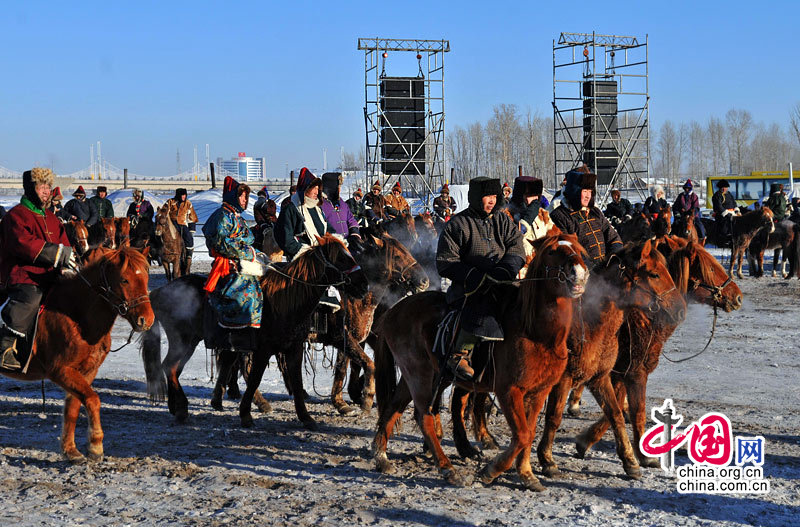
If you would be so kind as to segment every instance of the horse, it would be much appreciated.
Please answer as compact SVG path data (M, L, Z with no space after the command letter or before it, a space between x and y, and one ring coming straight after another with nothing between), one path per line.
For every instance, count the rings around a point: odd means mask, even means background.
M149 270L146 256L134 249L128 248L117 250L94 248L85 253L82 267L74 277L61 279L50 289L40 314L31 357L24 372L1 371L4 375L18 380L33 381L47 378L65 390L64 416L60 444L63 454L71 463L80 463L87 460L75 445L74 433L81 404L86 408L89 426L88 456L91 460L103 459L103 432L100 421L100 398L91 385L111 346L111 331L118 314L126 319L135 332L145 331L152 325L154 316L147 293Z
M120 247L130 246L130 220L126 217L114 217L115 231L115 239L116 247L122 248Z
M135 223L131 221L130 242L131 246L141 250L145 247L149 248L148 260L152 263L161 263L161 251L163 247L160 238L155 236L155 227L153 221L147 217L143 217L138 219Z
M624 405L627 397L633 432L633 447L640 465L646 467L660 467L659 459L645 456L640 450L639 441L644 433L646 422L646 391L648 377L657 367L664 345L678 326L661 312L654 313L645 309L633 309L628 311L618 337L620 351L610 375L618 406ZM667 266L678 290L685 299L714 307L729 312L739 309L742 305L742 293L736 284L731 280L723 266L699 244L674 237L667 237L658 241L658 248L667 258ZM609 420L604 416L576 438L577 455L582 458L588 449L598 441L609 428Z
M418 232L417 234L414 218L409 211L405 210L394 217L380 223L380 227L386 232L408 248L412 248L418 240Z
M651 221L645 213L634 213L631 218L615 226L615 228L620 236L621 240L625 243L632 242L642 242L652 237Z
M89 236L88 230L83 220L70 220L64 224L65 230L71 246L74 248L78 255L84 255L90 248L88 240Z
M169 205L165 205L158 209L155 219L154 235L160 240L162 246L160 253L161 261L165 271L166 280L171 281L181 276L181 263L184 251L184 242L177 229L169 217Z
M496 343L480 380L475 382L457 381L457 385L468 391L494 391L513 434L510 447L482 469L481 480L488 484L510 467L516 457L519 478L527 489L544 490L530 467L530 446L535 435L536 418L550 389L559 379L567 363L566 339L572 324L573 304L583 293L588 270L584 262L585 252L574 235L561 234L536 241L536 256L528 266L527 277L517 288L507 287L502 319L506 340ZM441 447L436 428L440 426L432 408L438 399L436 378L449 385L450 378L442 376L440 361L432 352L438 325L449 310L443 292L428 291L402 299L386 312L378 329L378 344L375 352L376 374L376 391L379 413L377 430L372 443L372 451L377 470L387 472L394 470L386 454L387 443L395 425L408 403L413 400L416 420L422 432L426 447L433 453L434 461L445 480L453 485L465 485L467 480L456 472ZM396 365L402 373L398 383L395 371Z
M672 227L672 209L669 205L660 208L658 213L651 215L651 229L655 237L662 237L670 234Z
M282 261L284 253L283 251L277 243L274 236L274 224L262 228L263 241L262 242L261 251L266 254L270 261L277 263Z
M281 269L270 267L260 281L264 299L264 308L261 326L257 333L257 351L253 353L251 369L247 379L247 389L243 395L240 406L242 426L249 427L254 423L249 409L270 357L280 353L286 361L288 382L293 395L298 416L306 427L313 429L317 426L308 413L302 398L302 342L307 338L311 315L327 287L334 284L342 285L345 293L361 299L367 292L367 278L342 243L331 235L324 235L315 246ZM180 424L188 419L188 401L179 382L180 373L203 338L204 309L211 309L202 290L205 278L191 273L153 291L150 295L157 322L145 335L142 344L142 355L146 371L161 371L160 383L147 387L152 397L162 394L163 378L166 374L168 409ZM227 382L237 354L223 352L215 393ZM160 362L160 326L164 327L169 343L169 348L166 358Z
M732 278L734 266L738 264L737 277L742 279L742 260L745 252L753 238L760 230L765 229L770 233L774 232L775 228L772 211L767 207L762 207L761 209L748 212L741 216L733 216L732 221L732 250L728 273ZM717 247L725 247L729 244L718 231L718 221L702 218L707 234L707 240Z
M116 249L116 242L115 238L116 234L116 228L114 218L100 218L97 222L88 228L89 237L88 241L90 246L101 246L113 249Z
M785 278L789 276L786 270L786 266L790 248L795 238L794 222L785 219L774 223L774 231L769 232L765 229L760 230L752 239L747 251L747 257L750 276L762 277L764 273L763 268L764 254L767 249L774 249L773 258L772 276L776 278L779 259L783 251L781 275Z
M705 239L701 240L698 234L697 228L695 224L695 214L691 212L679 214L676 218L672 226L672 233L691 242L704 244Z
M414 217L415 229L418 236L416 241L410 249L414 257L424 269L430 280L430 286L435 290L441 290L441 279L436 266L436 252L440 233L436 229L434 217L430 212L424 212Z

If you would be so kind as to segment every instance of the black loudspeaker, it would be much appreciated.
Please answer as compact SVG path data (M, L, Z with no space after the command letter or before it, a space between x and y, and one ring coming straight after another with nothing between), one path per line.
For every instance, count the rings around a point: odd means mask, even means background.
M613 80L596 80L594 81L583 81L583 96L592 98L597 97L610 97L617 98L617 82Z
M380 110L381 169L386 175L425 174L425 150L424 141L426 128L425 115L425 86L424 79L420 77L383 77L380 81L379 98Z
M583 112L585 117L597 114L602 115L616 115L618 108L616 99L584 99L583 104Z
M608 185L610 184L615 171L617 167L611 168L599 168L598 166L597 173L597 183L600 185Z
M424 112L387 110L381 114L381 127L389 127L416 128L420 128L424 129L425 125L425 114Z
M425 137L424 128L385 128L380 131L381 144L404 143L419 144L423 142Z
M384 174L391 175L425 175L425 161L415 161L411 162L403 161L381 161L381 170Z
M584 162L591 168L597 167L598 169L603 168L615 168L619 163L619 155L615 149L598 149L594 150L584 150Z

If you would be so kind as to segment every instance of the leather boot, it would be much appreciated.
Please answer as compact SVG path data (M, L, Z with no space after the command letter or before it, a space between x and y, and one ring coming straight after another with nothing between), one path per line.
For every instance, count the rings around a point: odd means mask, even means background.
M192 261L193 249L185 249L185 258L183 259L181 267L182 275L183 276L190 274Z
M451 372L458 378L464 380L472 380L475 373L469 362L470 354L470 350L454 350L448 360L447 365Z
M17 351L16 347L17 337L9 332L4 331L2 337L0 340L0 349L2 353L2 357L0 360L0 367L12 370L18 370L23 367L16 357Z

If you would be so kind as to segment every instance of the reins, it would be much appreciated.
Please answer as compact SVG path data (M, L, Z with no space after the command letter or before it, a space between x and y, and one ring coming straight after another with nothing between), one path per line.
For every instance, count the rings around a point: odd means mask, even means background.
M353 267L346 271L342 271L331 262L328 259L321 251L313 251L313 255L321 260L325 268L335 270L339 275L341 281L325 284L321 284L300 279L292 276L276 267L270 262L266 265L267 269L272 271L294 282L305 285L324 288L331 287L336 287L352 283L348 275L362 268L356 263Z
M115 309L120 316L125 316L131 308L136 307L142 304L151 302L148 295L142 295L130 301L119 296L110 287L106 273L106 262L103 262L100 267L103 285L96 286L87 279L80 270L76 270L76 275L88 286L112 307ZM115 297L113 298L119 302L115 303L109 296Z

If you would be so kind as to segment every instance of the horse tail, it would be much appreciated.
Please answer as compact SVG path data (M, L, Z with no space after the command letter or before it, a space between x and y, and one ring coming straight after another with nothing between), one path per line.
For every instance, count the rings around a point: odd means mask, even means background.
M789 278L794 275L800 278L800 224L795 223L793 226L793 237L792 242L787 251L790 264Z
M156 318L153 324L149 330L144 333L141 343L142 358L147 381L147 390L151 401L164 401L166 394L166 379L163 373L161 365L161 331L159 322Z
M379 330L377 333L377 345L374 353L376 399L378 410L378 415L381 416L390 403L394 395L397 385L395 362L394 358L390 350L383 331Z

